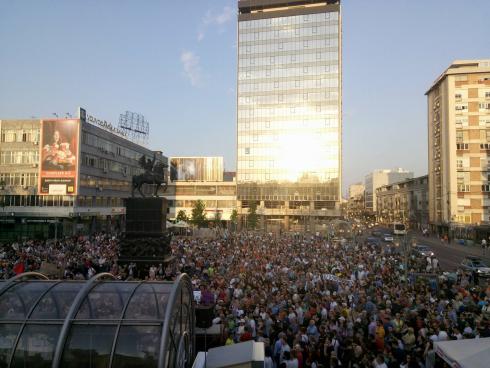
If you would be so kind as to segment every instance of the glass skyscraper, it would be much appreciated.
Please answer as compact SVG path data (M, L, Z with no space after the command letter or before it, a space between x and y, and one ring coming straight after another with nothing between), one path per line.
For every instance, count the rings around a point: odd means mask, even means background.
M256 203L263 228L279 227L286 230L305 229L316 231L325 228L329 219L340 216L341 180L341 32L340 1L303 0L240 0L238 20L238 85L237 108L237 195L239 214L246 215L252 202Z

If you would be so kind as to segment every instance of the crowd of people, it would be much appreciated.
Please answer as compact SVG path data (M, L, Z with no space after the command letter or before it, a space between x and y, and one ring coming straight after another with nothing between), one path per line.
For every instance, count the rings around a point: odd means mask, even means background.
M213 323L219 326L221 344L226 345L251 340L265 342L267 367L305 368L368 367L379 368L404 367L431 368L437 366L433 342L446 340L490 337L490 289L486 280L476 283L472 275L461 272L454 275L443 273L434 257L413 257L407 270L402 256L394 247L371 244L361 240L341 243L329 241L321 236L294 234L275 235L242 232L222 234L213 239L174 238L170 247L175 260L172 268L158 264L152 265L143 277L152 280L170 279L183 272L190 275L198 304L214 307L215 315ZM105 233L89 237L73 237L55 241L25 241L0 246L0 279L6 279L22 272L39 270L44 262L61 270L60 279L87 279L99 272L110 272L122 280L142 278L135 263L118 265L119 239ZM419 275L430 272L431 278Z
M456 278L442 272L431 258L430 272L437 278L416 277L417 267L428 268L428 261L413 259L408 273L404 268L403 257L389 247L380 247L360 241L342 244L330 242L320 236L264 235L248 233L240 233L212 240L182 239L174 242L171 249L180 263L180 271L190 274L200 304L214 306L216 317L213 322L220 327L222 344L232 344L249 340L265 342L268 367L308 368L319 367L428 368L437 367L434 342L455 339L490 337L490 289L484 285L472 285L470 275L459 273Z
M57 240L33 240L21 241L0 245L0 279L7 279L24 272L35 271L40 271L42 266L51 266L50 271L56 270L60 271L59 278L68 279L87 279L99 272L111 272L119 276L121 272L117 264L118 254L118 238L107 234L97 234L92 236L67 237Z

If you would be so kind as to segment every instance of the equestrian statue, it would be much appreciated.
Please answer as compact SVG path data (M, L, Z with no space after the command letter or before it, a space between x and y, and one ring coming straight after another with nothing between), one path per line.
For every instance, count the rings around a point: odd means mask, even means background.
M142 197L145 197L144 193L140 190L143 184L150 184L155 185L153 196L156 197L158 196L158 191L162 185L165 192L168 186L168 177L167 173L168 165L160 161L156 162L156 155L154 155L153 159L147 158L143 155L139 160L140 166L144 169L144 173L137 175L133 176L132 181L132 197L134 197L134 193L135 189L140 193Z

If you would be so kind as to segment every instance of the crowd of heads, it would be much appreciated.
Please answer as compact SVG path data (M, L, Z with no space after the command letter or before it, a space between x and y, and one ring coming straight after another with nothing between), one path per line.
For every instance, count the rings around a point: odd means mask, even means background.
M100 272L118 272L117 262L118 254L118 238L107 234L97 234L93 236L66 237L58 240L35 240L19 241L0 245L0 279L7 279L24 272L35 271L40 271L42 267L51 266L50 271L56 270L60 271L58 277L65 279L87 279Z
M180 263L180 271L190 275L200 303L214 306L216 317L213 322L220 326L221 344L231 344L249 340L265 342L267 359L277 367L435 367L434 342L455 339L490 337L490 289L485 285L473 285L469 274L454 275L442 273L438 267L431 268L431 277L416 276L413 271L426 268L426 260L413 258L406 273L403 256L392 247L368 245L361 241L340 244L331 242L319 236L283 235L241 233L210 240L180 240L173 243L172 250Z
M476 280L466 273L443 273L433 258L412 257L406 268L404 256L393 246L377 246L360 240L341 243L329 241L321 236L244 233L225 233L213 239L174 238L170 247L175 260L172 267L165 267L160 263L153 265L142 275L136 263L118 264L119 241L116 237L106 234L84 237L73 237L60 240L17 242L0 246L0 278L6 279L22 272L39 270L45 261L62 271L61 279L87 279L100 272L111 272L119 279L128 280L135 279L168 280L183 272L190 275L198 304L214 307L215 317L213 323L219 327L221 344L231 344L251 340L264 342L270 366L278 367L435 367L434 341L490 337L490 290L485 280ZM429 270L430 277L416 275Z

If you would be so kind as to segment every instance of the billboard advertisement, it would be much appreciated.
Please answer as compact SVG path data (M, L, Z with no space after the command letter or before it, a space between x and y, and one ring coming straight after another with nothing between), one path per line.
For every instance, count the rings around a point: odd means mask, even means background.
M223 157L172 157L170 160L171 180L176 181L223 181Z
M77 119L58 119L56 120L42 120L41 125L39 181L38 193L42 195L77 195L77 186L80 121Z

